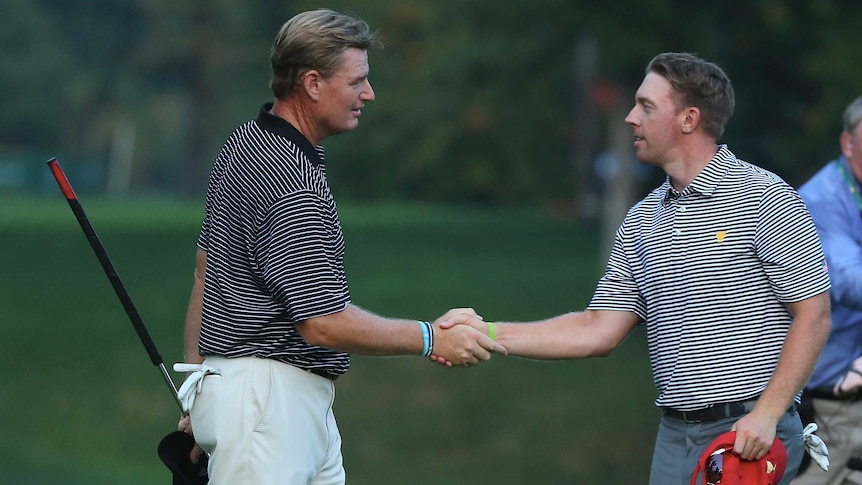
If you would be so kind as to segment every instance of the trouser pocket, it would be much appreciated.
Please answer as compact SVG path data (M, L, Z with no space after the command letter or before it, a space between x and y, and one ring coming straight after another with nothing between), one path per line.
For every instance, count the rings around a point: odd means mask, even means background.
M194 402L193 407L190 411L190 415L196 442L208 453L212 453L217 443L219 418L217 412L220 392L222 387L222 375L210 374L203 378L201 389Z

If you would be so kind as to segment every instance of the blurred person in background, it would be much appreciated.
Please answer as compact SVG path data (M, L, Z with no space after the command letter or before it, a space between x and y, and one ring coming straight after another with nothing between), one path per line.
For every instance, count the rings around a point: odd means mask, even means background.
M862 95L846 106L843 116L843 129L839 138L840 156L827 164L799 189L816 225L828 265L832 288L830 292L832 323L832 331L805 391L806 399L810 396L814 419L819 428L819 436L826 442L833 465L828 471L809 465L793 485L822 485L862 484L862 472L850 470L845 465L851 456L862 456L862 195Z
M795 475L805 449L796 403L830 331L829 282L825 261L813 222L797 192L776 175L737 158L726 145L717 145L736 103L730 80L719 66L687 53L662 53L650 62L626 122L633 130L637 160L663 169L667 175L665 182L630 209L617 232L606 269L586 310L528 323L479 323L477 329L483 328L513 355L539 359L568 359L609 355L638 325L645 325L653 374L658 393L655 403L663 413L656 439L649 483L653 485L688 485L705 448L722 433L736 431L733 452L745 459L762 459L780 438L788 457L781 485L787 485Z
M340 436L332 410L336 379L349 369L349 353L372 355L442 355L450 364L468 366L489 359L492 351L505 352L500 345L467 324L441 331L439 322L467 323L480 318L472 309L452 309L433 324L424 321L383 318L352 304L343 264L345 246L336 206L327 182L323 149L319 144L325 138L357 128L362 109L376 97L369 81L368 48L377 42L366 22L322 8L297 15L282 25L271 50L273 102L264 104L256 118L240 126L230 135L216 159L209 179L204 220L199 237L195 278L186 319L185 340L186 364L180 369L190 372L180 394L190 415L179 422L179 429L194 434L197 444L209 454L208 471L210 484L296 484L333 485L345 483ZM190 459L196 463L201 449L195 448Z

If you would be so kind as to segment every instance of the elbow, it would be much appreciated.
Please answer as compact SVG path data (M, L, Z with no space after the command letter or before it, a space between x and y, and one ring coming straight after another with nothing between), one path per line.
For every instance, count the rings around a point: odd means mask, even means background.
M826 316L821 319L821 333L824 337L824 342L827 340L832 330L832 326L831 315L827 314Z
M338 342L337 338L338 332L336 332L337 325L331 324L330 319L323 317L319 317L306 320L297 324L296 327L299 333L307 344L325 348L336 350L338 346Z
M307 344L323 347L327 347L327 343L329 343L330 338L326 332L318 326L309 321L305 321L296 325L298 331Z
M827 304L824 311L821 312L817 317L812 328L812 335L821 342L821 346L825 344L831 334L833 325L832 324L831 313Z
M612 352L616 349L619 343L618 341L611 339L608 338L597 341L588 354L591 357L606 357L610 356Z
M602 345L594 348L590 355L594 357L606 357L610 356L613 351L616 347L609 345Z

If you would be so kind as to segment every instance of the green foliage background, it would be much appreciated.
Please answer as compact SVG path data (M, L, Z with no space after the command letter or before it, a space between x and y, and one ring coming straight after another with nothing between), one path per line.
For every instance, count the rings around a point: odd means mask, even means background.
M611 98L628 107L648 61L661 51L693 51L724 66L737 87L737 110L724 139L741 157L772 169L796 186L834 154L843 106L862 92L862 64L857 31L862 22L862 3L836 0L741 0L693 3L680 0L607 1L569 0L473 0L464 2L364 0L331 0L325 6L360 16L381 33L386 48L371 53L372 81L379 99L366 108L359 130L327 141L335 186L347 197L366 200L481 201L499 203L549 203L574 200L585 185L576 166L590 163L572 156L584 142L593 156L605 148L608 123L623 123L591 94L597 86L610 88ZM8 0L0 9L7 20L0 46L0 163L41 161L51 156L86 167L106 167L115 128L124 124L135 127L133 193L196 194L202 191L210 162L232 127L254 116L259 105L270 98L268 60L270 42L282 22L299 11L322 6L311 1L150 0ZM586 40L595 41L597 56L593 83L581 90L577 81L575 45ZM574 121L585 112L595 112L585 128ZM94 176L92 189L101 190L104 183Z

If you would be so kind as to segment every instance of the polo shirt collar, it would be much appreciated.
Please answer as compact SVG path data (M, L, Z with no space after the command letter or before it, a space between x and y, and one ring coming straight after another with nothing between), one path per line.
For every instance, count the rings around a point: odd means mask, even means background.
M732 162L736 160L735 155L728 149L727 145L719 145L719 150L707 165L683 191L685 193L699 193L707 196L711 196L730 169Z
M269 102L262 105L260 112L255 121L264 130L285 138L298 147L305 155L312 165L324 165L325 162L322 156L322 146L314 147L295 127L285 120L270 113L274 103Z

